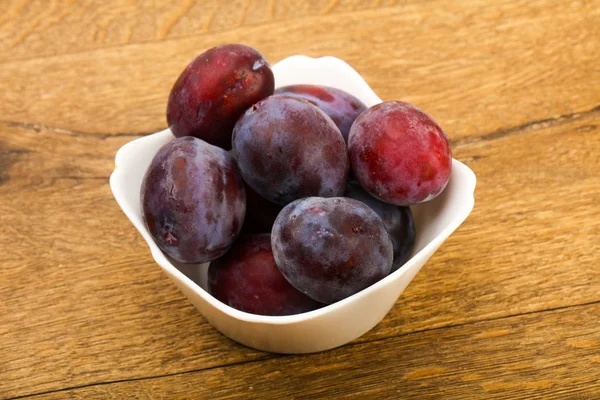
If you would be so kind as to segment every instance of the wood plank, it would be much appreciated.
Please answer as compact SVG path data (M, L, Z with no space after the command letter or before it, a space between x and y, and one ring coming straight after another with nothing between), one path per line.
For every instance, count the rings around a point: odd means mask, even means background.
M264 358L268 355L239 346L221 336L189 305L153 262L143 241L119 210L110 193L106 181L116 149L131 138L78 134L32 127L15 126L0 128L3 157L0 192L0 266L0 347L0 394L9 397L113 380L130 379L209 368ZM455 143L454 155L473 167L479 178L474 212L424 268L381 324L358 341L372 341L417 331L600 300L600 272L597 267L600 241L600 204L593 194L600 193L599 159L593 154L600 146L600 110L499 136L483 137L479 141Z
M243 41L260 49L272 63L298 53L314 56L333 55L346 60L357 69L384 99L401 99L415 103L436 118L452 138L463 138L511 128L536 120L541 120L593 109L599 104L600 78L596 56L600 51L600 8L592 1L572 3L555 0L520 0L513 2L473 2L464 0L448 3L441 0L401 4L395 8L361 10L335 15L322 15L237 28L184 38L95 50L74 54L25 60L5 61L0 69L0 80L3 86L3 100L0 104L0 121L43 125L59 129L99 134L148 133L165 128L165 107L170 87L184 66L201 50L221 43Z
M292 356L228 367L142 380L99 385L34 397L38 399L104 399L108 398L173 399L321 399L342 398L463 399L472 398L513 400L522 399L596 399L600 390L600 333L598 329L600 305L596 304L435 330L352 346L314 355Z
M208 0L197 2L190 0L169 1L165 0L112 0L100 2L51 0L47 1L25 0L4 0L0 6L0 60L18 59L78 52L97 48L136 43L153 42L176 38L210 34L231 29L326 14L336 14L368 9L392 7L393 1L329 0L312 0L308 2L300 2L289 0L271 0L263 1L241 0L228 1Z

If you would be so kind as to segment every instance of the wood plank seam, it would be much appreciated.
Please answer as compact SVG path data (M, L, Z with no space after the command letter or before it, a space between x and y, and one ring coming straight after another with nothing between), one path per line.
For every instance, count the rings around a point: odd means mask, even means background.
M36 133L40 133L42 131L47 131L74 136L91 137L103 140L112 137L130 137L135 138L144 136L165 129L164 127L158 128L152 132L127 132L111 134L102 134L78 131L56 127L34 123L19 122L0 120L0 125L5 125L12 128L18 128L35 131Z
M451 147L462 147L469 144L484 141L490 141L517 134L521 134L525 131L532 132L554 126L569 121L578 119L595 113L600 111L600 104L591 109L539 120L530 121L523 124L491 132L476 136L467 137L455 140L450 139ZM94 137L103 140L112 137L129 137L136 138L152 134L167 128L161 127L149 132L127 132L111 134L99 134L88 132L72 130L35 123L19 122L14 121L0 120L0 125L5 125L14 128L19 128L28 130L32 130L38 133L44 130L59 133L67 134L73 136Z
M462 147L469 144L485 141L491 141L518 134L522 134L528 132L532 132L558 125L590 115L600 111L600 104L588 110L562 115L556 117L533 121L516 126L502 129L476 136L472 136L450 141L452 147Z

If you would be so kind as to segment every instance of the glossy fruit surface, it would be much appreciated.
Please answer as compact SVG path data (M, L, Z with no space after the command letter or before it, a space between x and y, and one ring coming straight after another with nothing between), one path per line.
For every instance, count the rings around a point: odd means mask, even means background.
M346 198L323 198L312 197L300 199L289 204L281 211L275 222L271 236L274 257L281 272L293 286L317 301L328 304L341 300L366 288L388 275L391 269L393 257L393 249L391 240L380 217L370 208L359 201Z
M246 205L243 183L234 161L228 152L193 137L184 137L173 140L161 148L154 157L147 171L142 184L141 194L142 212L149 231L161 250L177 261L185 263L198 263L211 261L224 254L229 248L238 235L243 223Z
M254 190L245 183L246 201L246 214L243 227L242 232L246 234L266 233L270 233L274 222L277 216L283 207L283 206L273 203L267 200L254 191Z
M350 129L354 121L360 113L364 111L366 107L360 100L346 92L336 88L324 86L300 84L282 87L275 90L275 94L280 94L287 95L304 99L314 104L327 114L334 122L338 127L347 144Z
M212 48L201 54L189 64L176 81L169 96L167 108L167 122L175 137L194 136L214 145L227 149L231 149L231 134L236 121L247 109L260 100L272 94L274 89L274 77L269 65L259 52L248 46L237 44L227 44Z
M349 154L354 175L362 187L373 196L387 203L398 205L413 205L433 199L443 191L450 178L452 158L449 142L444 132L429 116L415 106L400 101L390 101L373 106L361 114L352 126L349 137Z
M313 310L323 306L295 289L283 276L276 266L271 249L271 242L269 233L258 235L244 235L235 244L227 254L211 263L208 273L209 290L211 294L224 303L239 310L255 314L277 316L296 314Z
M345 196L362 202L368 206L376 212L382 220L386 229L392 241L394 253L394 259L392 268L392 272L398 269L406 260L414 245L415 237L415 228L412 213L409 207L405 206L397 206L385 203L371 196L366 192L356 183L349 183Z
M246 111L236 124L233 135L233 153L245 182L263 197L272 202L284 205L296 199L311 196L330 197L341 196L345 189L349 167L346 146L339 130L327 115L309 102L288 96L275 95L262 100Z

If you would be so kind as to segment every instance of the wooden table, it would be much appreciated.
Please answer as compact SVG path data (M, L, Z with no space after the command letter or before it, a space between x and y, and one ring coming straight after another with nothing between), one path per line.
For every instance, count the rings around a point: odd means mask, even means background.
M160 1L47 1L5 0L0 3L0 398L121 398L164 399L185 398L396 398L599 399L600 390L600 1L525 0L505 1L382 0ZM354 66L383 99L401 99L418 105L435 117L451 138L454 157L468 164L477 174L476 207L468 219L426 265L378 327L350 344L321 354L284 356L259 352L234 343L214 330L166 277L152 259L147 247L112 198L108 183L116 150L131 139L166 128L165 109L169 89L182 68L203 49L227 42L243 42L258 48L272 64L292 54L339 56Z

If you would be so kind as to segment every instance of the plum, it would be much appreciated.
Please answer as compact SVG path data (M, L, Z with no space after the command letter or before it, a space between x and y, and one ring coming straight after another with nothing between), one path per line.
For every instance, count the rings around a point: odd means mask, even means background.
M378 104L366 110L355 121L349 133L349 153L352 171L362 187L373 196L387 203L406 206L428 201L439 195L446 188L450 177L452 161L451 149L445 133L434 120L414 105L398 101L391 101Z
M330 197L341 196L345 189L349 168L347 149L340 131L329 117L321 110L307 101L283 95L273 95L257 103L244 113L235 126L233 134L233 154L245 182L261 196L272 202L285 205L296 199L309 196Z
M246 201L246 214L243 227L242 228L242 232L246 234L257 233L270 233L274 222L277 216L283 207L282 206L271 202L262 197L246 184L245 183Z
M167 122L175 137L188 136L195 136L211 144L227 149L231 149L231 134L236 121L247 109L260 100L272 94L274 90L274 77L269 65L260 53L251 47L239 44L227 44L212 48L196 57L179 76L170 93L167 108Z
M284 277L276 266L271 247L270 234L243 235L224 256L212 262L209 267L208 274L209 290L211 294L224 303L239 310L260 315L279 316L295 314L306 312L320 308L323 304L316 302L293 287Z
M223 255L230 247L240 232L244 219L246 203L243 183L232 156L224 150L193 137L182 137L174 140L163 146L154 157L143 179L141 191L141 204L144 219L150 233L161 250L176 261L184 263L199 263L211 261Z
M279 270L293 286L315 300L323 303L330 304L352 295L375 283L389 274L393 259L393 248L391 240L380 217L369 207L357 200L337 197L331 198L308 197L294 201L283 208L276 220L271 233L273 252Z
M376 212L382 220L387 231L390 236L393 245L394 259L391 272L396 271L406 260L413 247L415 239L415 228L412 213L409 207L405 206L397 206L385 203L371 196L366 192L356 182L350 182L346 190L345 197L351 198L362 202L368 206Z

